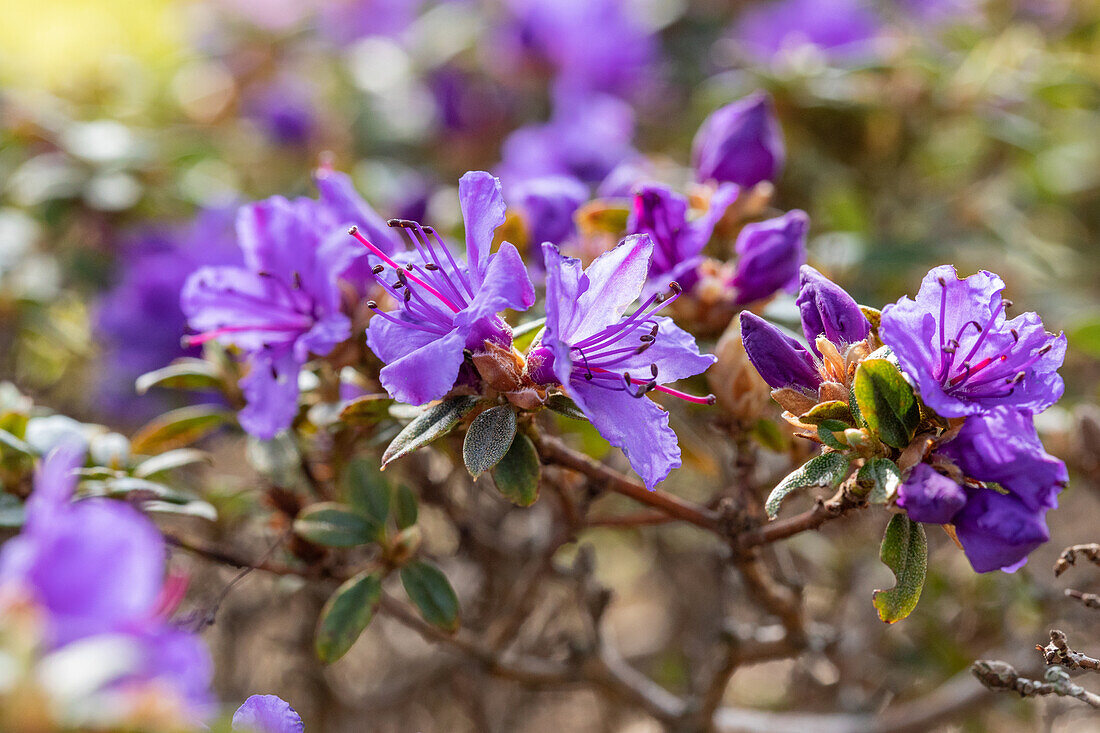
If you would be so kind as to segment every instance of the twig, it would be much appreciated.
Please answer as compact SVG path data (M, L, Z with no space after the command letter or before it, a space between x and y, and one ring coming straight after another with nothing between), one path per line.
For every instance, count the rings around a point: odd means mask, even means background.
M1055 576L1059 576L1075 564L1079 554L1093 564L1100 565L1100 544L1096 543L1091 543L1087 544L1081 544L1068 547L1063 551L1054 566L1054 570Z
M1064 592L1066 596L1074 599L1080 602L1086 607L1094 609L1100 609L1100 595L1082 592L1074 589L1066 589Z
M662 512L653 511L649 512L639 512L627 515L589 518L585 523L588 528L631 528L660 525L676 521L676 519Z
M1069 647L1067 638L1065 633L1053 628L1050 632L1051 642L1046 646L1037 645L1036 647L1042 654L1047 665L1059 664L1069 669L1085 669L1095 671L1100 671L1100 660L1076 651Z
M1048 667L1044 676L1044 682L1020 676L1014 667L1006 662L993 660L978 660L971 667L973 674L990 690L1016 691L1021 697L1032 697L1054 695L1075 698L1095 708L1100 708L1100 696L1086 690L1072 681L1064 667L1057 665Z
M851 496L843 485L832 498L825 500L819 499L812 509L784 520L777 520L745 532L738 538L737 545L743 549L769 544L795 535L805 531L816 529L829 520L842 516L850 510L862 506L862 503Z
M181 536L162 528L162 533L169 544L217 563L241 569L253 570L257 569L279 575L295 575L304 576L309 574L306 570L270 560L271 551L266 552L264 557L258 561L253 561L243 556L224 549L210 546L198 540ZM279 540L284 541L285 536Z

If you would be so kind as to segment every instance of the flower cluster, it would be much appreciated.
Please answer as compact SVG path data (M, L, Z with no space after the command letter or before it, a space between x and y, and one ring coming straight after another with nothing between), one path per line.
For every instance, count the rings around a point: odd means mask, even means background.
M809 267L803 267L798 303L807 346L748 311L741 316L743 342L750 360L773 391L773 397L788 411L785 416L807 436L839 450L862 452L864 460L884 452L904 473L892 501L914 521L948 525L976 571L1020 568L1030 552L1048 539L1044 516L1069 478L1064 463L1045 452L1034 427L1033 415L1055 403L1064 387L1057 371L1065 355L1065 338L1046 332L1037 314L1027 313L1008 319L1001 278L984 271L963 279L948 265L929 271L915 299L903 298L877 315L877 329L850 295ZM904 393L895 401L900 423L913 422L906 446L893 440L868 441L860 429L871 424L848 413L861 363L880 356L895 363L922 405L907 411ZM878 409L873 403L856 407Z

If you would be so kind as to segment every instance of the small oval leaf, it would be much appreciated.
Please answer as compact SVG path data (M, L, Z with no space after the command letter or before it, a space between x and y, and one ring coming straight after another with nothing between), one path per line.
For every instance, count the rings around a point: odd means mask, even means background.
M516 434L516 415L511 407L502 405L489 408L475 417L466 433L463 445L463 460L470 474L475 478L496 465L508 451Z
M904 449L912 439L920 420L920 411L912 388L894 364L887 359L876 358L863 361L857 369L853 382L853 392L863 419L870 430L886 444L895 448Z
M875 504L884 504L890 502L893 498L901 481L900 471L895 463L887 458L879 457L872 457L857 471L856 484L858 488L866 497L868 502Z
M392 492L389 483L376 465L371 461L364 459L352 461L347 467L346 480L347 498L350 505L357 511L370 517L379 524L385 524L389 517Z
M832 487L838 485L848 472L849 461L842 453L828 452L813 458L789 474L772 490L765 503L765 510L769 518L775 517L784 498L797 489L819 486Z
M438 568L424 561L414 561L400 570L401 580L406 592L425 620L434 625L447 630L454 630L458 628L459 606L457 596L446 577Z
M906 514L895 514L888 524L880 550L880 559L895 574L896 586L888 590L874 590L873 602L881 620L890 625L907 617L916 606L923 588L927 566L927 542L923 525L913 521Z
M383 467L400 458L449 433L461 420L482 398L475 396L459 396L429 407L412 420L390 443L383 455L381 463Z
M133 470L134 476L141 478L148 478L193 464L200 463L209 463L211 459L210 455L203 451L195 449L178 449L157 455L140 462Z
M353 400L342 408L339 417L342 422L354 425L368 425L376 423L382 418L388 416L388 408L393 404L393 400L385 393L363 395Z
M236 420L235 413L217 405L195 405L177 409L156 417L140 429L131 441L131 449L135 454L153 455L188 445L224 426L232 423Z
M519 506L528 506L534 503L538 497L541 466L537 451L532 441L525 434L517 433L509 450L493 470L492 475L497 488L503 496Z
M202 359L187 358L180 359L165 367L140 375L135 382L135 390L138 395L143 395L154 387L191 390L217 390L221 388L222 382L215 365Z
M300 536L316 544L332 547L349 547L369 543L377 537L380 526L368 518L354 511L345 505L334 502L324 502L307 507L294 521L294 531Z
M403 530L415 524L418 518L418 508L417 499L414 493L405 485L400 485L395 493L395 500L394 513L396 523L399 529Z
M545 406L551 410L566 417L577 420L589 421L588 419L572 399L565 395L560 393L551 395L546 401Z
M329 597L320 614L315 642L318 657L325 663L335 662L347 652L372 620L380 602L382 591L382 578L377 572L364 571L345 582Z

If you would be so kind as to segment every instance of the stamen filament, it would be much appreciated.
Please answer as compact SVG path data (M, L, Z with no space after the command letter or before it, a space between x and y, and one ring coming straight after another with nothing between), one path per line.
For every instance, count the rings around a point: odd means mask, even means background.
M396 262L368 240L359 232L358 228L353 226L348 233L355 238L369 250L380 258L396 270L403 270L402 266L398 265ZM461 310L453 303L436 289L423 281L418 277L408 273L407 277L421 286L431 293L454 312L457 313Z

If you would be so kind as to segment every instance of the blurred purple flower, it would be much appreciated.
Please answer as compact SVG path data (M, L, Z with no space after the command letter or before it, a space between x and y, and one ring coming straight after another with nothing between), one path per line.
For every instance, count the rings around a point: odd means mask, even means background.
M304 733L304 724L298 713L285 701L274 695L253 695L246 700L233 715L232 726L233 733Z
M515 68L517 57L554 70L558 84L575 89L626 94L639 89L647 78L657 52L656 33L643 25L627 0L508 0L507 5L511 12L502 34L500 53L509 68Z
M984 271L960 280L953 266L945 265L932 269L925 277L915 301L905 297L883 309L880 332L883 342L892 349L906 374L913 379L923 401L942 416L953 417L979 414L1000 405L1038 412L1053 404L1063 394L1064 384L1057 372L1065 356L1066 337L1046 332L1038 315L1031 311L1009 320L1004 315L1008 302L1001 297L1005 285L997 275Z
M99 635L121 635L137 651L134 668L111 684L121 691L154 687L160 696L172 691L179 699L194 724L209 714L212 667L208 651L197 636L174 627L165 619L169 599L179 595L165 583L165 542L152 522L130 505L99 497L72 502L77 481L76 470L84 464L85 447L71 442L52 450L42 461L36 473L34 490L26 504L26 521L20 534L0 547L0 587L28 596L45 614L47 643L51 650Z
M743 305L765 299L781 289L792 289L798 284L799 270L806 258L806 236L810 220L804 211L793 210L780 217L745 225L738 235L735 245L737 259L733 275L729 284L735 292L735 304Z
M423 0L323 0L318 3L318 25L321 32L335 44L346 45L368 36L397 36L416 18Z
M512 205L522 212L527 229L531 252L538 254L531 259L541 260L541 244L546 242L561 245L571 239L576 233L574 214L580 206L589 199L589 189L584 183L567 176L546 176L523 180L510 187L508 197Z
M486 340L505 346L511 345L511 329L497 314L506 309L525 310L534 303L534 289L517 249L510 243L503 243L495 254L489 254L494 232L505 220L505 206L499 181L486 172L469 172L460 179L459 191L466 231L466 264L457 261L435 230L410 221L391 222L405 230L416 251L390 257L357 231L352 234L386 264L374 267L373 275L379 287L386 291L399 305L395 312L386 312L371 304L375 312L367 331L368 346L386 365L380 372L381 383L391 396L405 403L421 405L444 396L455 385L466 349L481 350Z
M644 396L653 389L696 402L709 402L711 398L693 397L662 385L704 372L716 359L710 355L701 355L693 337L656 312L680 295L676 286L670 299L659 293L649 297L630 317L623 314L638 297L646 281L653 249L652 239L645 235L633 235L596 259L582 273L580 261L563 256L552 244L543 247L547 269L546 324L539 344L530 351L527 370L536 383L561 385L604 437L622 451L650 490L680 464L680 452L675 433L670 429L668 412Z
M732 37L746 55L759 62L774 62L781 59L783 55L804 47L815 47L831 61L857 61L873 56L875 42L883 30L882 23L873 9L866 0L778 0L777 2L757 3L746 9L733 28Z
M244 351L251 371L240 382L248 404L238 415L243 429L260 438L269 438L290 425L297 411L298 373L311 354L327 354L334 346L350 336L350 320L341 310L341 296L337 281L359 260L370 262L365 252L347 237L346 227L358 223L366 229L377 229L381 234L376 241L382 252L392 251L393 241L371 208L358 197L346 176L323 169L316 178L321 200L272 198L240 208L237 220L237 237L245 259L245 267L204 267L189 277L181 294L181 303L190 327L200 334L190 339L193 345L214 339Z
M743 187L750 187L763 181L775 181L781 172L785 161L785 151L781 130L775 118L771 98L763 92L757 92L713 112L701 125L694 139L692 158L697 180L706 181L731 182Z
M256 122L275 143L291 146L306 145L315 129L314 101L309 87L301 82L288 79L277 79L256 88L249 89L243 104L245 114Z
M504 142L499 170L501 176L509 185L525 179L556 175L569 176L591 184L599 183L619 164L638 155L631 144L634 130L634 114L629 105L614 97L598 94L577 94L571 92L556 94L553 118L547 123L522 127L511 134Z

